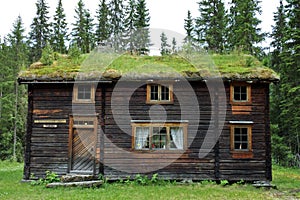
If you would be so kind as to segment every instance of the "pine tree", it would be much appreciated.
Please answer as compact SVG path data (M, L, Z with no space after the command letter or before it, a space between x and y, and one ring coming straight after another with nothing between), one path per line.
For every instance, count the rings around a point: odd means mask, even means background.
M84 45L85 49L84 53L90 53L95 47L95 41L94 26L93 19L91 15L89 10L86 9L85 12L84 31L85 29Z
M288 165L291 152L289 145L286 141L288 141L288 136L286 140L282 130L282 122L284 123L285 120L280 118L282 117L281 102L286 100L283 93L282 95L281 88L281 83L277 84L272 84L270 88L270 117L271 123L272 145L272 154L274 161L278 164L284 165ZM271 67L279 73L281 73L281 69L285 67L285 64L282 58L285 40L285 36L287 28L286 15L284 6L282 0L280 0L280 6L278 7L278 11L274 14L274 18L275 26L272 27L272 31L271 36L273 40L271 43L271 45L274 49L271 55Z
M150 42L150 33L149 29L150 23L149 25L150 17L149 10L147 9L146 2L145 0L137 0L136 5L135 19L136 19L135 23L135 27L137 31L137 32L135 35L137 41L136 46L137 44L137 50L140 54L144 54L148 52L149 52Z
M261 28L259 26L262 21L258 19L257 15L261 13L261 9L259 5L260 1L258 0L232 0L231 4L230 13L230 19L228 33L229 31L228 41L230 50L238 49L241 51L255 55L257 55L260 53L261 49L256 45L264 40L265 34L261 33Z
M13 149L12 147L14 131L13 132L14 122L13 118L14 114L14 104L13 106L14 98L14 83L15 83L13 75L14 68L12 66L13 62L10 58L12 54L11 50L7 43L6 39L0 44L0 71L1 69L0 78L0 135L0 160L11 159L13 156Z
M172 54L178 53L177 52L177 42L175 37L173 37L172 42Z
M284 6L282 0L280 2L280 6L278 7L278 11L274 14L274 18L275 26L273 26L273 31L272 29L271 38L272 36L273 40L271 43L271 45L274 49L272 53L271 54L271 66L273 69L279 73L281 69L284 65L283 61L281 58L281 54L282 54L285 41L285 34L287 26L286 21L286 16ZM270 101L271 101L271 123L279 125L278 124L280 120L280 103L282 96L280 93L280 84L276 84L271 86L271 91L272 93Z
M196 26L195 28L197 36L196 37L200 44L205 44L209 50L214 52L221 53L223 52L225 47L227 27L228 21L225 9L224 3L220 0L203 0L198 3L199 5L200 16L196 20Z
M275 25L273 28L272 36L273 40L271 44L274 48L272 55L272 67L281 74L281 80L279 84L272 87L271 104L271 119L273 135L278 137L273 145L275 148L285 148L285 157L279 157L283 153L279 151L275 151L274 156L277 160L278 163L290 166L293 165L299 165L299 159L295 159L300 152L300 127L299 123L300 117L300 79L299 81L300 73L300 2L297 0L288 0L286 6L283 5L283 1L280 1L280 5L274 16Z
M4 150L0 152L0 159L7 159L12 158L15 160L22 160L22 139L25 133L25 127L24 127L26 116L26 91L24 86L19 86L16 79L19 70L24 68L29 64L28 49L25 39L24 29L21 16L19 16L13 25L13 28L11 32L7 37L5 42L1 44L0 53L0 71L1 69L0 81L0 148Z
M40 59L42 52L42 50L50 40L50 25L49 21L50 17L48 16L49 12L48 10L49 8L45 0L38 0L36 4L37 11L36 12L36 17L34 17L33 22L31 25L31 30L29 34L30 44L31 42L32 61L36 61Z
M281 54L281 58L284 64L280 69L281 77L280 90L280 94L282 97L280 106L281 110L280 121L279 127L281 135L285 135L291 149L294 154L299 154L300 148L300 126L299 122L300 118L300 106L299 108L300 100L300 37L300 2L297 0L288 0L286 8L287 10L286 15L287 13L288 22L286 31L284 33L284 41L283 50Z
M59 0L55 13L54 18L54 22L52 25L53 32L52 36L51 45L54 51L57 52L64 54L67 53L66 43L68 40L68 31L66 19L66 15L65 15L62 3L62 0Z
M168 39L165 33L163 31L160 36L161 44L160 51L161 55L165 55L170 54L170 48L169 50L170 45L168 43Z
M194 25L190 10L188 10L187 17L188 18L184 19L184 28L186 32L186 36L184 40L185 43L192 43L193 39Z
M18 73L21 69L29 64L29 52L26 39L24 25L21 16L18 16L15 22L14 22L12 31L8 36L8 41L13 51L14 51L12 59L16 62L14 75L15 73L16 77Z
M111 34L110 41L112 44L113 48L117 51L124 49L123 39L124 25L124 8L123 1L121 0L111 0L109 4L110 22L110 32Z
M77 45L79 49L80 49L82 53L88 53L93 49L94 45L94 39L93 28L94 24L88 9L85 8L85 5L82 0L79 0L79 1L75 10L76 16L75 15L76 23L72 25L74 26L72 30L72 43Z
M136 1L134 0L129 0L129 2L126 8L125 14L126 16L124 23L125 26L124 35L123 34L126 50L128 50L132 53L131 54L136 50L136 39L135 35L137 30L135 26L136 20Z
M109 11L107 3L106 5L106 0L100 0L99 7L97 11L96 10L97 16L96 15L97 20L95 38L97 43L101 43L105 42L109 39L110 35L110 31L109 16Z

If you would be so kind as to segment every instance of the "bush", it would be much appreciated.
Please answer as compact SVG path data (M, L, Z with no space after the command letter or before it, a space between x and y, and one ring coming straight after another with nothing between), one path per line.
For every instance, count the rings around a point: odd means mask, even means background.
M50 171L46 171L46 175L45 178L42 179L42 178L36 181L33 181L32 184L35 185L46 185L50 183L59 182L60 182L60 179L56 173Z

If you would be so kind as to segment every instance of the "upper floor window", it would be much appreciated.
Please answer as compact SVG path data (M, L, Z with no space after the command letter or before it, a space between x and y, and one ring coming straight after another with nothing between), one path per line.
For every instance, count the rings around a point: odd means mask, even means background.
M242 84L243 83L239 84L232 84L230 88L230 97L231 103L250 103L251 101L251 86L247 84Z
M187 124L177 123L154 124L150 123L145 123L141 124L132 124L133 130L133 148L137 150L183 150L186 148L186 144Z
M172 103L173 101L172 85L150 84L148 84L147 87L147 103L160 104L165 104Z
M73 90L73 102L78 103L94 103L95 99L95 86L91 84L75 84Z

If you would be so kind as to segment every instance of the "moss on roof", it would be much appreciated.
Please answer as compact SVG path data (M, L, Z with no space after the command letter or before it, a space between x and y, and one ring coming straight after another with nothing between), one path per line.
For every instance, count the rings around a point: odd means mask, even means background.
M34 63L25 71L20 72L19 81L48 81L84 79L92 79L99 78L108 80L115 79L122 77L127 77L131 79L169 77L176 77L181 76L185 78L196 79L203 79L211 77L221 77L226 79L239 80L245 80L254 79L275 81L279 79L278 75L272 70L262 65L262 63L252 56L243 54L237 54L201 56L198 55L189 57L183 57L178 55L164 56L137 56L125 54L121 56L117 55L107 54L92 53L83 55L75 61L66 55L59 55L51 66L44 65L40 62Z

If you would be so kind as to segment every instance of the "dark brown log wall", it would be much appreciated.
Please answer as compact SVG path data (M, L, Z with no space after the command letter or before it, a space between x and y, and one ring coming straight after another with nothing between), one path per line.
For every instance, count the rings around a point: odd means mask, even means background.
M32 132L30 136L30 143L26 144L30 157L26 154L25 156L29 163L25 163L25 168L29 168L25 172L25 177L27 178L32 175L39 177L44 176L46 170L54 171L59 174L66 174L68 167L68 149L69 117L72 107L72 85L62 84L35 84L29 87L30 98L32 102L28 104L32 107L32 116L30 121L28 121L28 127L31 128ZM58 123L56 128L44 128L42 123L33 123L37 120L54 120L57 119L62 119L66 120L66 123Z
M217 101L227 101L227 110L226 121L221 136L216 144L214 149L203 159L199 159L198 154L207 132L211 119L215 119L212 112L211 105L211 98L205 83L192 82L192 85L198 98L201 116L198 129L198 133L195 138L188 137L190 145L188 149L180 157L180 158L169 165L152 173L158 173L162 176L167 178L178 179L188 178L196 180L210 179L217 180L243 180L247 181L260 180L271 180L270 169L270 153L266 151L270 149L270 133L267 129L268 117L269 113L267 101L269 84L252 84L252 102L250 114L233 114L229 96L230 87L229 82L225 84L227 99L222 99L215 93ZM114 120L110 109L109 111L112 89L110 89L106 97L106 101L107 107L105 135L109 140L105 145L105 166L104 174L108 175L111 179L133 175L110 167L108 166L121 166L124 168L133 170L138 167L156 165L160 162L171 162L171 160L165 159L163 161L159 159L153 159L156 157L150 152L136 152L133 158L124 153L117 153L112 147L111 143L129 152L135 151L131 148L132 141L130 136L119 129ZM230 151L230 132L229 121L253 121L252 136L253 154L253 158L243 159L234 159ZM135 120L149 120L149 116L148 111L152 105L145 104L146 100L146 85L135 91L130 100L130 110L131 118ZM163 105L167 112L168 116L168 120L181 120L179 102L175 96L173 105ZM161 153L161 158L172 158L173 152L170 151ZM178 85L174 84L174 90L186 90ZM123 126L129 125L129 121L124 121ZM195 126L188 126L189 133ZM193 107L186 109L193 113ZM181 119L190 121L194 119ZM126 88L122 89L126 94ZM127 109L125 105L122 109ZM122 110L120 110L120 115L122 115Z
M227 99L221 99L217 97L218 101L227 101L227 110L226 121L222 134L214 148L208 154L205 158L199 159L199 150L205 138L211 119L214 119L210 94L204 82L191 82L199 103L200 115L199 127L194 125L192 115L188 117L194 110L193 106L185 105L187 119L182 119L180 114L183 107L179 106L178 98L174 95L174 104L168 105L163 105L167 112L168 120L189 120L188 133L195 129L198 134L194 137L188 134L189 148L184 152L178 152L182 155L177 159L178 155L171 151L163 151L159 154L152 152L135 152L132 148L132 137L117 126L113 115L111 106L112 92L115 84L98 85L96 93L96 111L98 115L98 121L97 166L96 173L103 173L112 180L134 174L121 171L122 168L132 171L138 168L145 168L162 163L170 163L170 164L151 173L158 173L163 177L171 179L220 180L271 180L270 144L268 94L268 84L252 83L252 102L250 114L245 115L233 114L229 98L229 83L225 84ZM46 170L53 171L61 175L68 173L69 161L68 153L69 119L72 114L72 84L34 84L29 87L29 108L27 142L25 157L25 163L24 178L28 179L31 174L39 177L44 175ZM254 122L252 131L253 159L233 159L230 150L230 132L228 120L242 120ZM136 120L149 120L149 110L152 105L146 104L146 84L136 90L129 100L130 104L129 108L131 119ZM58 128L45 128L33 121L41 119L66 119L66 124L58 124ZM121 125L130 128L130 122L125 115ZM174 90L181 91L187 90L179 84L174 82ZM121 104L122 109L115 111L121 117L127 107ZM129 90L124 87L122 90L125 94ZM125 151L119 153L115 147ZM123 96L118 97L121 103ZM186 99L190 98L187 94Z

